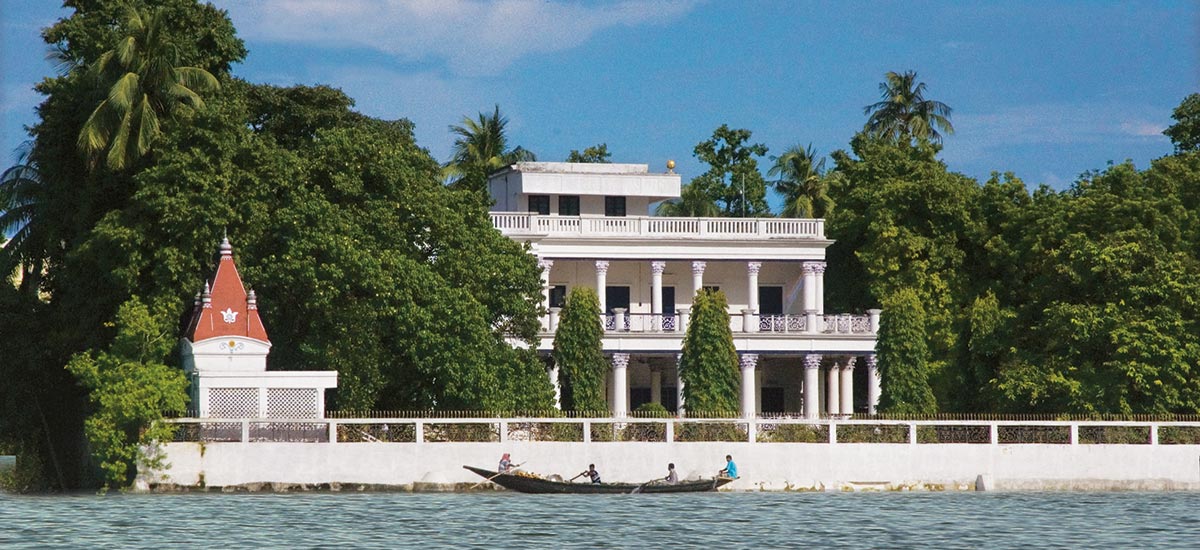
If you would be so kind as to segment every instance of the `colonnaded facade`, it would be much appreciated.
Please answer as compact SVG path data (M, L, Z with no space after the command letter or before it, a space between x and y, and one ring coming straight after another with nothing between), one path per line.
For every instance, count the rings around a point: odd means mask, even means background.
M488 184L493 203L492 224L510 239L529 243L542 268L545 306L549 314L543 318L538 352L550 356L559 313L569 289L580 286L597 289L604 323L603 349L613 366L605 388L614 415L621 416L645 402L659 403L671 411L684 413L683 384L677 368L693 295L702 288L720 289L728 297L731 328L741 367L741 414L746 417L795 413L811 419L826 414L839 417L874 411L881 392L875 352L880 310L835 314L824 311L825 253L832 241L825 237L823 219L745 218L680 218L643 215L654 202L680 197L681 179L675 172L651 173L646 164L608 164L524 162L491 175ZM557 391L557 367L548 368ZM866 377L855 378L856 367L865 367ZM855 393L865 398L855 407Z

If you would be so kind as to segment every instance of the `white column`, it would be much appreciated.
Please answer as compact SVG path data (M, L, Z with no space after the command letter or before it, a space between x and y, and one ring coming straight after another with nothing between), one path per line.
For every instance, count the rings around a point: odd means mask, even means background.
M551 307L549 310L549 330L551 333L556 332L562 308L556 307Z
M549 259L540 259L538 263L541 273L541 279L543 291L543 308L547 310L547 317L543 319L543 330L549 331L553 330L551 321L549 316L551 288L550 281L550 274L554 261Z
M699 292L703 287L703 277L706 267L706 261L692 261L693 285L693 296Z
M683 417L685 413L684 386L684 380L682 374L682 354L676 354L676 368L677 378L676 382L677 398L677 414L679 417Z
M760 306L758 292L758 277L762 262L747 262L748 290L748 308L751 312L744 321L744 332L758 332L758 316Z
M658 366L650 366L651 378L651 402L657 404L661 405L662 381L662 368Z
M824 284L823 286L824 273L826 269L826 262L813 262L816 264L814 269L816 277L816 286L815 290L816 296L816 309L818 314L822 316L825 312L824 307Z
M677 308L676 330L677 332L686 334L687 328L688 328L690 308L687 306L681 306Z
M554 405L556 409L561 409L561 387L559 375L560 371L557 364L552 364L548 369L548 375L554 390Z
M804 262L802 265L803 281L803 300L802 308L806 316L806 332L810 334L816 334L821 332L819 317L817 313L816 299L816 264L819 262Z
M853 394L853 374L856 357L850 357L842 368L841 373L840 388L841 392L840 397L841 414L847 417L852 416L854 411Z
M652 311L651 330L656 331L660 330L662 325L663 301L662 284L666 261L651 261L652 287Z
M756 368L758 359L758 355L754 354L742 354L740 358L741 376L741 410L742 418L749 419L755 418L757 408L755 403L756 391Z
M803 412L806 419L815 419L819 418L819 396L818 392L819 380L819 372L822 356L820 355L809 354L804 356Z
M827 413L832 416L839 415L841 411L839 402L840 396L839 381L840 383L839 365L835 362L828 368L826 385L827 393L826 401L827 407Z
M605 321L608 313L606 302L607 273L609 266L609 261L605 260L595 260L596 276L596 290L598 297L602 328L606 325Z
M881 393L881 378L878 366L877 356L873 354L866 357L866 361L868 369L868 402L870 414L876 414L880 399Z
M613 413L615 417L623 417L627 416L628 410L628 403L627 399L628 387L627 369L629 361L630 355L626 353L613 353L612 358L613 388L612 393Z

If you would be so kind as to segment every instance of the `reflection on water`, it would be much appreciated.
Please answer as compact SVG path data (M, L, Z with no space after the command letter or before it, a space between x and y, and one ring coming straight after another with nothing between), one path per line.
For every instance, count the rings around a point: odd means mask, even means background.
M314 494L229 494L26 496L0 494L0 547L84 546L154 548L188 546L212 547L227 546L311 547L324 546L498 548L622 548L650 546L733 548L817 546L821 547L1052 548L1111 547L1195 548L1200 540L1200 493L871 493L834 494L726 493L670 495L525 495L509 493L469 494Z

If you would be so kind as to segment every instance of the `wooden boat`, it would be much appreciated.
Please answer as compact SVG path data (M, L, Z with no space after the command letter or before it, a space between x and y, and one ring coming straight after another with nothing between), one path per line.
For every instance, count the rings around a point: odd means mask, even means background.
M523 473L505 473L464 465L463 467L501 486L511 490L526 493L601 494L666 493L697 492L714 491L718 488L733 481L733 478L721 477L692 481L681 481L675 484L667 484L661 481L649 482L641 484L633 483L606 483L574 482L554 480Z

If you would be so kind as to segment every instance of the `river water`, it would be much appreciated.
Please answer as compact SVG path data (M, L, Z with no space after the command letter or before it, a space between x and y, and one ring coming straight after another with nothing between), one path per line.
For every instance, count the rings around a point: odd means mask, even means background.
M377 493L205 494L26 496L0 494L0 548L83 547L173 548L178 547L280 547L297 548L343 546L390 548L629 548L648 547L697 548L853 547L898 548L1200 548L1200 493L873 493L838 494L724 493L680 495L526 495L510 493L436 494Z

